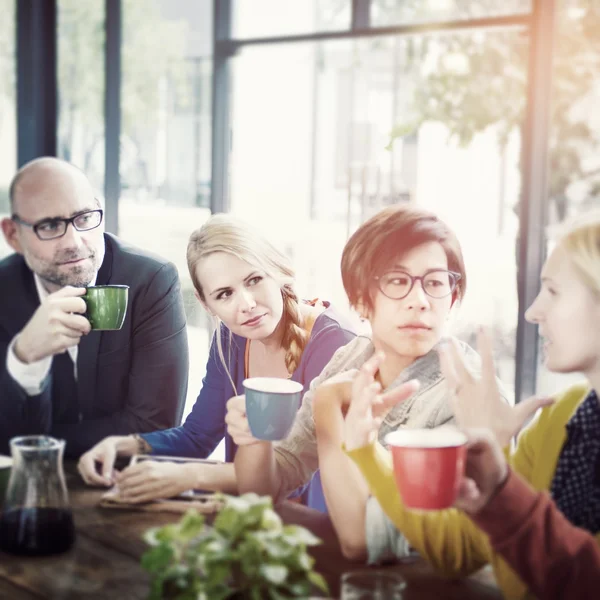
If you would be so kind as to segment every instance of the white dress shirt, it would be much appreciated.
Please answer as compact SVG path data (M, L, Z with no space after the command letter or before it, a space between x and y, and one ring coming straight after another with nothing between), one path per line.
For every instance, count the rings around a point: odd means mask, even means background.
M52 360L53 356L49 356L28 364L22 362L16 355L14 351L14 346L17 335L10 343L7 351L6 366L7 370L10 375L21 387L30 396L40 394L44 386L44 382L48 375L51 368ZM34 273L34 279L40 303L46 298L49 294L43 286L41 279ZM74 377L77 381L77 367L78 345L76 344L66 349L74 365ZM96 275L93 280L89 285L95 285Z

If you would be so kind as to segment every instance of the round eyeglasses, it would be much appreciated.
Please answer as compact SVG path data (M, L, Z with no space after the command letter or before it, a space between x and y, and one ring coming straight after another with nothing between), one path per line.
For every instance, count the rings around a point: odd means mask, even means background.
M78 231L86 231L97 228L102 222L103 216L102 208L83 212L70 218L55 218L45 219L36 223L30 223L22 219L14 213L10 219L24 226L31 227L38 238L43 241L55 239L63 237L66 233L69 222Z
M402 299L409 295L417 281L420 281L423 291L429 296L436 299L441 299L453 293L461 277L461 273L445 270L432 270L421 276L413 276L407 273L400 271L389 272L379 277L375 277L378 283L378 287L384 295L391 299L398 300Z

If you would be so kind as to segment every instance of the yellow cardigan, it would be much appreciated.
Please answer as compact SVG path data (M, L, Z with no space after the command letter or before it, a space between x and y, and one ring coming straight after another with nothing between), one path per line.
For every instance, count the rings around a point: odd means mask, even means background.
M465 514L455 508L437 512L413 512L404 508L394 480L391 454L376 443L348 452L367 480L372 491L386 513L412 546L435 567L449 576L466 576L488 563L492 564L498 584L506 598L513 599L532 598L525 585L503 559L492 550L487 537ZM589 386L581 384L572 387L558 397L556 403L542 410L538 418L519 436L518 445L510 460L512 468L522 476L538 491L550 489L559 456L566 439L566 425L579 405L590 392ZM600 535L596 538L600 544Z

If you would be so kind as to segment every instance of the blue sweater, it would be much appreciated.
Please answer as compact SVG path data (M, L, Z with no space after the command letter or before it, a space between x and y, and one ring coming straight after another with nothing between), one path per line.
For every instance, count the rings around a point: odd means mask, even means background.
M187 419L181 426L141 435L152 446L152 454L201 458L207 458L225 436L226 442L226 461L233 461L237 447L225 429L226 402L235 394L219 356L216 341L213 337L205 377L198 397ZM291 379L302 384L306 393L313 379L317 377L327 364L337 349L345 345L355 337L354 327L329 306L316 319L300 362ZM222 326L222 341L223 353L229 365L229 371L235 383L238 395L243 393L244 361L246 339L235 334L230 337L228 329ZM318 497L308 503L319 508L323 508Z

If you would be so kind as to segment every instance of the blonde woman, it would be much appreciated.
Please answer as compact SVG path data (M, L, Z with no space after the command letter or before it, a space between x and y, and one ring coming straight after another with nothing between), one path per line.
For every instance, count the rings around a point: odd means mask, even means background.
M549 492L559 509L572 524L586 530L600 542L600 406L598 396L600 378L600 212L579 219L564 230L543 268L539 295L526 313L526 319L538 326L544 341L545 362L548 369L560 373L581 372L587 380L562 392L519 437L517 448L510 461L510 466L537 490ZM350 456L359 467L385 511L410 544L438 568L451 575L467 575L489 562L493 565L497 580L507 598L533 597L526 585L493 548L488 537L471 522L464 513L454 510L424 515L412 513L404 508L395 485L389 456L373 439L377 423L373 421L371 401L376 397L370 389L370 375L364 373L362 390L355 389L345 425L345 444ZM531 399L514 407L507 406L499 396L493 375L494 369L489 338L481 334L480 345L484 361L483 377L479 379L469 374L454 347L443 353L445 377L455 390L454 406L457 423L463 427L487 427L505 448L535 408L549 404L546 399ZM477 494L472 488L462 490L463 497L475 502Z
M294 272L287 259L267 241L243 223L227 215L213 215L201 228L192 233L187 248L187 263L197 299L216 320L216 332L210 350L206 373L197 401L184 424L178 427L146 434L107 437L82 457L79 464L80 473L87 483L107 486L117 481L122 499L137 503L175 495L189 488L237 492L237 487L233 463L210 464L145 461L112 475L115 457L139 453L206 458L225 436L226 442L226 461L232 461L236 450L234 442L226 432L225 417L227 400L241 392L244 378L262 376L289 378L302 384L306 391L313 378L317 377L337 349L355 337L352 326L344 321L328 303L300 301L294 289ZM96 469L97 461L102 465L100 474Z

